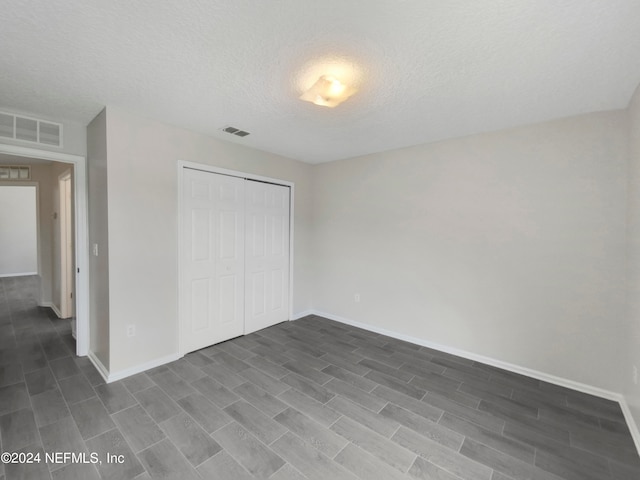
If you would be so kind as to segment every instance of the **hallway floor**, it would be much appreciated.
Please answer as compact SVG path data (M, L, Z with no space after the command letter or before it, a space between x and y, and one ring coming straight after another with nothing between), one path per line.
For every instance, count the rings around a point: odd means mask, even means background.
M0 278L0 451L40 454L40 462L0 464L0 480L29 479L206 479L239 480L251 478L280 480L329 479L552 480L639 480L640 460L618 404L451 355L418 346L314 316L282 324L195 352L173 363L107 385L87 358L77 358L69 322L55 318L51 311L37 306L37 277Z

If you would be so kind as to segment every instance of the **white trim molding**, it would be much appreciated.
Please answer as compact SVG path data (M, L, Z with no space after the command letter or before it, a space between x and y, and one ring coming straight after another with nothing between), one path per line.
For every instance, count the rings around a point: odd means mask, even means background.
M108 372L107 383L110 383L148 370L174 361L180 359L184 355L176 354L171 354L154 360L115 372Z
M94 365L105 381L107 383L111 383L143 372L156 367L170 363L183 357L182 355L174 354L169 355L138 365L115 372L110 372L102 363L93 352L90 351L88 355Z
M635 444L637 450L640 456L640 430L638 426L635 421L625 397L621 394L619 402L624 416Z
M291 321L296 320L298 320L307 316L317 314L314 310L305 310L305 311L293 314L290 318Z
M96 369L100 374L107 384L109 382L109 374L108 370L94 353L93 351L88 351L88 357Z
M58 317L59 318L63 318L61 312L53 302L46 301L48 302L40 302L39 306L47 308L51 308Z
M563 387L619 403L639 454L640 454L640 431L622 394L560 377L503 361L429 341L349 319L328 313L311 309L302 313L296 319L309 315L315 315L386 336L454 355L496 367L504 370L523 375Z

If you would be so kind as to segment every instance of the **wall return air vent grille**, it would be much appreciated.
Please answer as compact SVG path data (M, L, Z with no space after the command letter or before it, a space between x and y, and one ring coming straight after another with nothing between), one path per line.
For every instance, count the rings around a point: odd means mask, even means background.
M6 166L0 165L0 181L5 180L31 180L31 170L30 166Z
M62 147L62 124L42 120L13 114L4 112L0 112L0 139L5 138L50 146L58 147Z

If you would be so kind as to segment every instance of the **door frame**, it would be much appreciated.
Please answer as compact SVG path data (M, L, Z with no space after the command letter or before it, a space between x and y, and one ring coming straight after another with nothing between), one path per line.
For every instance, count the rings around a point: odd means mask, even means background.
M88 201L86 157L78 155L6 144L0 142L0 153L63 163L73 164L75 173L74 180L75 252L75 264L76 268L75 285L75 309L77 330L76 335L76 356L87 356L90 342L89 299L89 250L88 221Z
M67 185L72 185L72 175L70 167L58 176L58 187L59 191L58 198L59 205L58 207L60 222L60 246L60 310L62 318L68 318L72 316L73 308L68 305L69 301L69 297L72 292L68 291L68 277L70 273L73 276L72 268L68 268L73 265L70 261L68 245L69 239L67 234L70 226L70 216L67 215L67 204L66 200L67 194ZM63 192L62 185L65 185ZM73 208L68 208L71 212Z
M178 352L182 356L187 353L183 344L184 297L185 293L183 278L184 273L181 258L184 244L183 231L184 221L182 212L183 208L183 192L184 169L199 170L205 172L230 176L280 185L290 187L289 243L290 241L289 256L289 320L293 319L293 278L294 256L294 206L295 186L294 182L243 172L222 168L211 165L179 160L177 164L178 192L178 243L177 261L178 283L178 319L177 326Z

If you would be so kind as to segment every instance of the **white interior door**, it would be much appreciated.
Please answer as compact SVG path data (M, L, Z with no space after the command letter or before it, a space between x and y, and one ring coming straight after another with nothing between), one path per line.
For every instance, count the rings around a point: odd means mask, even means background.
M285 186L253 181L246 181L246 192L245 215L246 220L245 239L245 272L246 276L245 303L245 335L289 319L289 244L290 188Z
M74 313L73 291L74 289L73 259L74 255L73 234L73 221L72 204L73 198L71 184L71 173L68 171L59 177L59 188L60 248L60 306L61 318L66 318L73 317ZM72 332L75 338L75 320L72 324Z
M181 304L183 309L182 352L186 353L244 334L244 224L245 181L241 178L188 169L184 169L183 184L183 282L183 300Z

